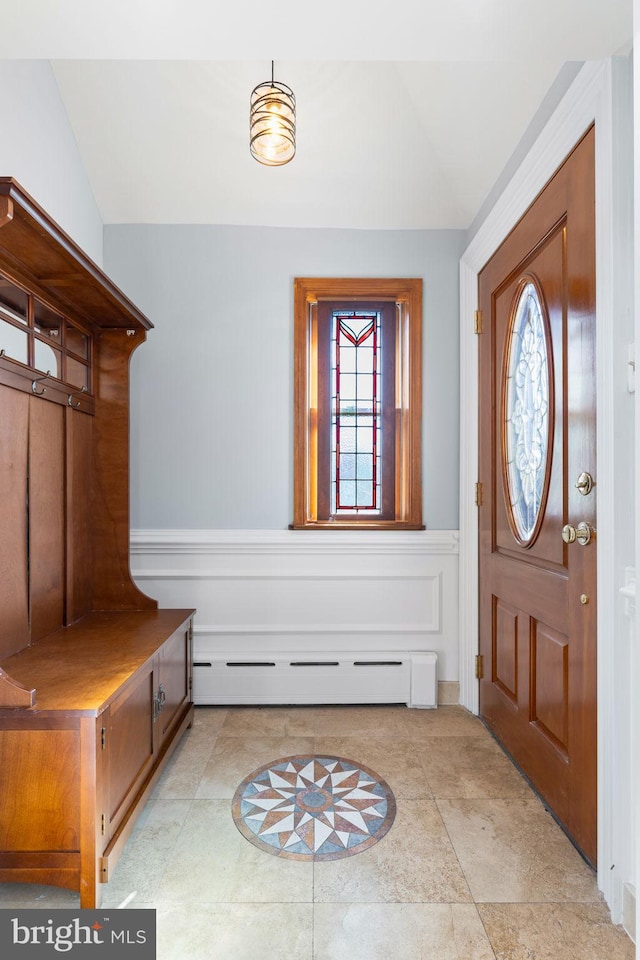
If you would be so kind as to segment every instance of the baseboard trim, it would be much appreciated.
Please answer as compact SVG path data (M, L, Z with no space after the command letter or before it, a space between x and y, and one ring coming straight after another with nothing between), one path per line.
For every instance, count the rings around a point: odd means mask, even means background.
M459 681L438 681L438 705L457 705L460 701L460 685Z
M636 894L634 885L630 883L623 883L623 927L634 943L636 943Z

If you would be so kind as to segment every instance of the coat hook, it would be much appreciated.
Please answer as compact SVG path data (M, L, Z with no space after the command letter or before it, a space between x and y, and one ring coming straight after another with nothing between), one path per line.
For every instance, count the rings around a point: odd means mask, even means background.
M68 406L76 408L80 407L80 400L74 400L74 394L69 393L68 398ZM87 392L86 386L83 386L80 391L80 394L83 394Z
M37 388L37 384L46 379L50 376L50 369L42 376L33 380L32 383L32 390L34 394L40 396L47 392L44 386L40 392Z

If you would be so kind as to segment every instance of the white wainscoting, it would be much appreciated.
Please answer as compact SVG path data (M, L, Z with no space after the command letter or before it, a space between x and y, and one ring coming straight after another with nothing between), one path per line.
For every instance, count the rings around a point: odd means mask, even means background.
M411 689L411 677L431 675L430 659L420 655L437 654L437 680L450 683L458 680L458 531L397 532L194 530L134 530L131 537L131 569L138 586L165 607L197 608L194 626L194 661L223 665L228 661L275 663L280 671L271 691L250 671L245 671L246 680L235 679L228 692L218 688L212 701L210 687L195 670L194 690L196 702L309 702L313 692L329 702L335 683L327 672L327 684L306 685L300 668L289 670L291 661L332 660L352 669L348 661L402 661L402 671L395 662L388 685L379 666L355 672L371 679L359 691L345 679L337 702L349 702L349 690L353 691L354 702L384 702L384 689L397 700L403 671ZM435 693L415 697L415 705L435 706ZM269 678L276 677L273 668L267 668Z

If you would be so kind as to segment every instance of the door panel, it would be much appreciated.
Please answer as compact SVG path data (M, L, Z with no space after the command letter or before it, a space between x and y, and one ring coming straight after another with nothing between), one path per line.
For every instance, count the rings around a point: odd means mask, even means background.
M591 128L479 275L479 302L485 321L479 345L480 393L479 397L480 479L485 493L480 512L480 651L484 659L484 676L480 683L480 712L590 861L596 860L596 537L585 545L563 540L563 528L585 522L595 530L596 489L582 496L575 483L583 470L595 477L595 315L594 134Z
M66 483L66 597L65 623L69 624L87 614L92 609L92 582L93 558L91 537L93 504L90 494L93 489L93 425L94 417L73 408L67 408L65 425L66 435L65 465Z
M36 642L61 627L64 621L65 556L64 453L64 408L59 405L31 396L29 411L29 495L28 504L29 526L29 577L31 644Z
M492 655L495 683L506 697L516 704L518 699L518 610L495 597L493 597L494 606Z
M29 644L28 580L28 542L26 513L28 454L27 440L28 432L28 396L0 384L0 403L3 413L0 429L0 502L1 506L0 573L0 662Z
M569 650L568 637L559 633L545 624L531 620L531 721L542 735L546 736L557 749L566 755L568 746L568 654Z

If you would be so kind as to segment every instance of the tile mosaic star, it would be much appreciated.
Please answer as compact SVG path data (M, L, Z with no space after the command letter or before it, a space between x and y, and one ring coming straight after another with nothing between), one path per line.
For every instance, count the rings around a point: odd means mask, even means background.
M264 851L282 857L299 860L333 860L354 855L376 843L388 832L395 818L396 808L394 795L384 780L363 765L340 757L304 755L289 757L270 762L245 778L237 789L233 801L233 818L238 829L246 839Z

